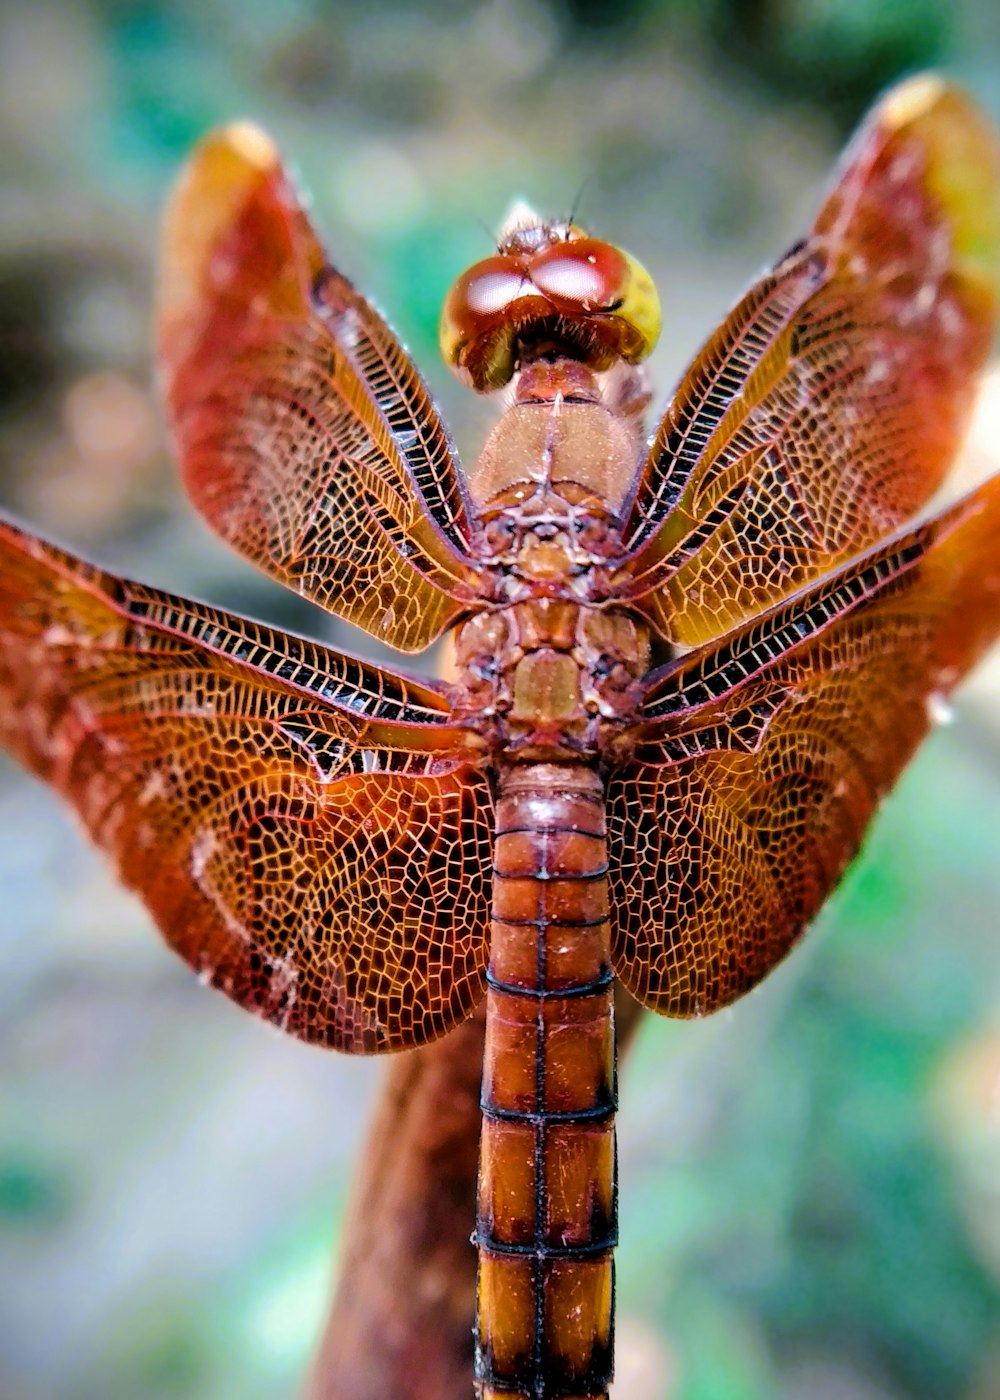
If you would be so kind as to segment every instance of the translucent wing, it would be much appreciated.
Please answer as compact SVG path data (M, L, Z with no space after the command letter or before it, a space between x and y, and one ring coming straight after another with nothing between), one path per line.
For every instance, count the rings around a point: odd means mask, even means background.
M610 777L608 792L614 966L631 992L648 1006L666 1014L689 1015L715 1009L750 989L788 952L856 852L875 808L931 725L935 707L1000 631L1000 483L999 477L957 507L877 550L716 644L704 647L665 669L646 699L649 721L632 761Z
M245 122L208 136L190 160L167 213L158 317L158 345L170 418L186 487L201 513L229 543L284 583L399 650L419 650L435 638L476 589L478 574L465 553L470 529L462 480L444 427L425 387L403 349L374 309L329 264L268 138Z
M807 238L750 290L696 358L660 425L641 476L625 537L636 552L622 571L622 592L639 602L663 637L697 646L859 553L908 519L932 495L961 440L978 371L993 340L1000 273L1000 156L993 131L961 94L928 76L900 86L876 108L849 150L843 170Z
M354 1052L416 1045L444 1032L470 1012L481 997L487 956L492 802L488 782L462 733L448 723L448 703L437 690L233 616L116 578L6 524L0 523L0 743L70 800L96 844L109 855L122 881L140 894L170 945L197 971L237 1002L305 1039Z

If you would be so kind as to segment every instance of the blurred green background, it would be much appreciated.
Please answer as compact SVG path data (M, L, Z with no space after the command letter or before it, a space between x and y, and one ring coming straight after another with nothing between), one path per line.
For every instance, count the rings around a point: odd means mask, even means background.
M840 141L880 87L914 67L944 65L1000 117L1000 9L993 0L675 0L671 3L523 0L342 4L314 0L59 4L6 0L0 8L0 474L3 505L113 567L363 649L365 641L311 614L217 546L180 498L163 443L147 348L158 211L180 160L207 126L250 115L275 134L307 183L334 259L386 309L428 375L469 461L495 411L453 385L435 355L436 313L452 276L483 252L513 195L560 214L579 200L581 221L633 249L658 278L667 328L652 367L661 396L743 284L803 229ZM804 948L747 1002L702 1024L647 1023L622 1087L619 1397L642 1400L994 1400L1000 1392L1000 690L995 661L962 695L955 723L936 732L884 811L865 853ZM350 1164L380 1070L286 1042L203 990L160 945L137 904L116 889L53 798L5 763L0 770L0 1395L5 1400L262 1400L294 1394L324 1314ZM1000 408L979 432L1000 461Z

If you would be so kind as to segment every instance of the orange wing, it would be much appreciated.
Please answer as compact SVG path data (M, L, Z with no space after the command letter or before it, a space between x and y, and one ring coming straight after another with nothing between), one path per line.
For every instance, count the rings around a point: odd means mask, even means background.
M187 490L199 510L224 539L280 581L400 651L419 650L433 640L477 590L478 572L466 553L471 530L463 482L445 429L408 355L372 307L329 264L269 140L256 128L241 122L208 137L193 155L180 180L167 215L158 316L158 348L172 427Z
M466 735L450 725L443 692L211 608L121 580L0 521L0 743L70 800L94 841L109 855L124 883L139 893L170 944L200 975L241 1004L302 1038L349 1051L371 1051L417 1045L444 1032L473 1010L482 995L488 951L492 806L489 784Z
M690 646L706 642L862 551L910 517L934 492L964 432L976 378L993 339L1000 274L1000 154L993 131L963 96L937 79L923 76L890 92L863 126L809 236L747 294L696 358L661 423L640 478L625 537L634 553L621 572L621 593L634 598L664 638Z
M873 812L930 726L937 697L944 697L1000 631L1000 482L998 477L950 511L892 541L785 604L664 669L650 690L635 759L610 777L608 792L614 967L634 996L662 1014L691 1015L716 1009L751 988L788 952L856 852Z

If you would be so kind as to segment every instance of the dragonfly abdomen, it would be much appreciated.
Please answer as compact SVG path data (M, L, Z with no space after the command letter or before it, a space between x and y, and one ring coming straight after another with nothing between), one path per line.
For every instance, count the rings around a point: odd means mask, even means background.
M615 1078L612 979L609 958L607 863L603 793L599 776L587 766L539 763L511 766L501 774L494 862L493 941L488 975L486 1044L483 1078L483 1125L476 1238L480 1253L477 1394L482 1397L605 1397L612 1367L613 1249L616 1242Z

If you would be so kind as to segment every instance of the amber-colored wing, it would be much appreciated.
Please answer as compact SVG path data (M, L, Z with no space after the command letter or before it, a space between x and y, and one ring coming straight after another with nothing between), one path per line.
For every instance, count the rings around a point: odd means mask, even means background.
M936 706L1000 631L1000 483L999 477L948 512L898 538L739 630L667 667L647 695L648 726L633 759L610 778L608 795L614 966L636 998L664 1014L692 1015L724 1005L753 986L788 952L856 852L879 799L885 794L933 721Z
M401 651L419 650L435 638L476 589L478 574L467 556L470 525L462 480L443 423L405 351L373 308L329 264L269 139L243 122L210 135L196 150L182 176L166 217L158 319L158 353L164 376L169 416L187 490L206 519L229 543L282 582Z
M662 421L641 476L624 538L634 553L619 576L621 593L635 598L664 637L690 646L706 642L861 552L907 520L935 491L964 431L977 374L993 340L1000 275L1000 153L993 130L962 95L931 76L906 82L885 98L859 132L837 181L806 240L751 289L696 358Z
M95 843L109 855L124 883L140 894L171 946L206 979L243 1005L304 1039L356 1052L414 1046L444 1032L471 1011L482 995L488 950L492 805L488 781L462 733L448 723L448 704L437 690L220 611L120 580L0 521L0 743L71 801Z

